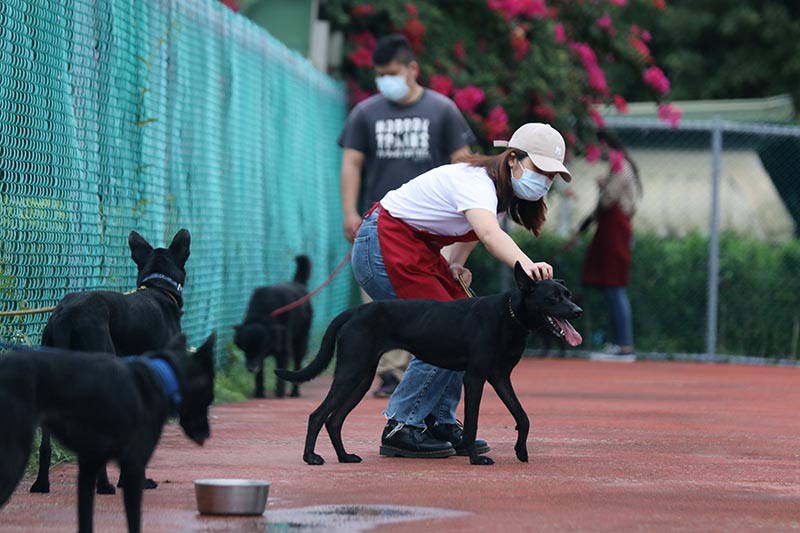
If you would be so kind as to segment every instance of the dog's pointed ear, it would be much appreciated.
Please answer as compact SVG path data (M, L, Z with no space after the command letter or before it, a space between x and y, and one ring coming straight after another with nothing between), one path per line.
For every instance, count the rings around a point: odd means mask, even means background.
M182 268L185 264L190 254L189 247L190 249L190 234L188 230L182 227L174 236L169 246L169 250L178 265Z
M532 290L536 282L536 281L529 276L525 271L521 265L521 264L518 260L515 264L514 270L515 278L518 288L522 290Z
M214 370L214 349L216 338L216 332L212 332L212 333L197 351L194 357L196 357L203 365L209 373L213 374Z
M153 249L151 245L138 233L135 231L131 231L129 235L128 241L132 259L140 268L146 261Z

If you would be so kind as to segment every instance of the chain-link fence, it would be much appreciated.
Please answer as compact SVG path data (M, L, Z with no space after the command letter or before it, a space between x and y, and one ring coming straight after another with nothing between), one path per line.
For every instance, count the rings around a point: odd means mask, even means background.
M232 337L232 326L241 321L253 288L292 278L295 254L305 253L312 259L311 287L319 285L346 254L347 244L341 235L337 177L341 153L335 142L346 115L345 89L258 27L215 1L43 0L1 0L0 15L0 312L45 308L58 302L67 292L100 289L126 291L134 288L136 271L127 244L128 232L135 229L155 246L165 246L180 227L189 228L192 238L185 293L184 327L191 343L198 343L215 329L223 349ZM343 274L314 299L316 333L349 302L351 281ZM0 317L0 333L5 340L38 343L48 313Z
M684 121L677 129L651 119L607 118L607 127L615 131L637 163L644 188L643 198L634 220L635 237L629 294L633 309L636 350L670 354L692 353L715 359L716 354L758 356L779 359L797 359L800 330L800 282L800 245L797 240L800 224L800 127L721 121ZM594 178L608 171L605 161L591 165L581 160L569 165L575 177L569 190L550 195L549 233L565 238L595 206L598 191ZM554 248L551 257L592 310L583 322L587 348L597 348L611 339L602 301L593 291L580 289L580 252L568 256Z

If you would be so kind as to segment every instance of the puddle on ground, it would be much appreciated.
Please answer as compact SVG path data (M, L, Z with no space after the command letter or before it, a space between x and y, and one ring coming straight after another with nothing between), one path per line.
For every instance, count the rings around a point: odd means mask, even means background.
M471 513L435 508L386 505L324 505L291 509L270 509L264 514L267 521L266 528L267 532L293 531L304 532L349 532L367 531L384 524L407 522L419 520L461 517Z

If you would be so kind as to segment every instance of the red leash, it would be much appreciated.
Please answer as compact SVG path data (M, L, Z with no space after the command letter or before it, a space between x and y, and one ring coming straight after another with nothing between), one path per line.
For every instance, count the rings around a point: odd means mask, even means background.
M271 316L274 317L290 310L308 301L330 283L339 272L350 260L351 252L351 248L343 259L335 268L325 281L313 291L299 299L275 310L271 312Z

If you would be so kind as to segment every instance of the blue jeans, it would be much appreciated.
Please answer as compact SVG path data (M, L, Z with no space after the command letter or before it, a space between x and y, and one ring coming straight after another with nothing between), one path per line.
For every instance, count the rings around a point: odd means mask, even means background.
M400 382L390 399L384 414L388 418L393 419L400 423L421 428L427 427L423 419L429 414L434 415L440 424L456 424L456 409L460 400L463 381L463 372L447 370L424 362L413 357ZM380 208L378 208L364 220L354 241L351 256L351 264L356 281L373 300L398 299L397 294L389 279L382 257L378 235L378 215Z
M625 287L621 286L615 287L605 287L604 291L610 311L611 318L614 334L614 341L617 346L633 346L632 311Z

